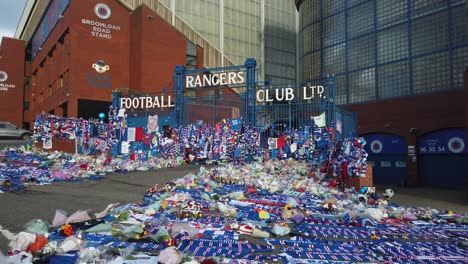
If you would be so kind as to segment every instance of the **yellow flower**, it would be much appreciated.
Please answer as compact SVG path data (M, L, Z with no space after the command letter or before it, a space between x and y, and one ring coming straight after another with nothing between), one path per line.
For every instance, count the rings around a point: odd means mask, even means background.
M287 204L284 206L285 211L286 210L290 210L291 209L291 205Z

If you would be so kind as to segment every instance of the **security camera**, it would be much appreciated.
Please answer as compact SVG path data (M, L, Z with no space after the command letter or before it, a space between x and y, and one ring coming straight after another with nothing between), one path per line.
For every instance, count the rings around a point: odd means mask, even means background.
M409 131L411 134L416 134L418 131L418 129L416 128L410 128Z

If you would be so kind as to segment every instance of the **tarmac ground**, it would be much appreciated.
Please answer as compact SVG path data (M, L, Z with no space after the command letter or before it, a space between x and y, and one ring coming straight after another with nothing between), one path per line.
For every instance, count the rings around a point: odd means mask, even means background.
M64 182L58 182L50 185L34 186L29 186L25 189L8 192L0 194L0 250L6 253L8 242L7 237L22 231L25 224L32 219L41 219L51 222L56 209L61 209L70 214L78 210L90 210L90 214L102 211L108 204L118 202L122 204L140 202L147 189L157 184L163 184L173 179L198 171L198 166L180 166L182 167L160 169L155 171L141 171L126 173L114 173L107 175L104 179L96 181ZM435 189L418 187L412 188L394 188L395 195L392 201L402 205L428 207L444 210L453 210L460 213L468 213L468 204L465 197L464 191ZM377 190L380 194L386 187L377 186Z
M61 209L70 214L78 210L90 210L90 216L101 211L109 204L118 202L122 204L140 202L147 189L157 184L163 184L173 179L184 176L190 173L197 173L199 167L190 165L173 168L166 168L153 171L139 171L127 173L114 173L107 175L104 179L96 181L64 182L58 182L50 185L30 186L21 190L12 191L0 194L0 251L6 253L8 249L8 238L12 238L15 234L23 230L23 226L32 219L41 219L51 222L56 209ZM419 187L392 187L395 193L392 202L409 206L428 207L443 210L452 210L459 213L468 213L468 200L464 190L449 190ZM0 141L0 148L17 144L22 144L22 141ZM379 196L388 186L377 186L377 192Z

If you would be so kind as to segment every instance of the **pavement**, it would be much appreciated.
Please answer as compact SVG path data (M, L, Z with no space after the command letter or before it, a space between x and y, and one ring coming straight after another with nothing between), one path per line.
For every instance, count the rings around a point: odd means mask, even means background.
M103 210L108 204L118 202L121 204L141 202L143 196L149 188L157 184L163 184L173 179L184 176L191 172L195 173L199 170L197 166L190 166L188 165L175 168L168 168L151 171L140 172L138 171L125 174L114 173L101 180L95 181L67 182L58 182L50 185L34 186L28 186L24 189L4 193L0 195L0 251L7 253L9 240L7 238L23 230L23 226L29 221L33 219L43 219L50 223L53 219L56 209L61 209L71 214L79 210L90 210L90 216Z
M0 139L0 149L3 149L7 147L17 147L26 144L26 142L25 140L17 139L2 139L4 138Z
M460 213L468 214L468 196L465 190L440 189L427 187L398 187L392 186L391 189L393 189L395 194L391 201L402 205L434 208L440 210L451 210ZM377 194L381 195L387 187L383 186L376 186Z

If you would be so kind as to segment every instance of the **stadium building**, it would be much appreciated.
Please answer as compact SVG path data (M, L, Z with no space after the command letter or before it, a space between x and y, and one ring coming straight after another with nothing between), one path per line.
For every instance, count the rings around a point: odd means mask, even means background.
M295 0L300 16L299 51L300 78L304 81L322 79L331 74L336 76L336 102L357 113L359 131L368 141L369 160L374 164L374 182L385 184L421 184L439 187L464 187L467 175L466 170L467 152L466 129L468 125L468 99L466 95L466 78L464 83L464 73L468 63L468 40L467 5L465 0L349 0Z
M10 121L19 126L30 127L35 116L42 111L66 116L95 117L107 107L112 90L116 88L128 88L146 93L157 93L171 86L175 65L182 64L188 69L218 67L243 64L248 56L258 60L260 78L285 82L295 80L296 10L292 1L184 1L128 0L79 1L75 0L28 0L15 34L16 39L4 38L1 48L3 56L0 60L2 76L9 76L3 88L1 109L4 114L0 114L0 119ZM17 116L7 113L15 106Z
M96 1L58 0L28 0L17 29L14 39L4 38L1 45L2 56L0 63L1 90L0 119L10 121L19 126L30 127L35 116L43 111L62 116L94 118L101 112L107 112L107 107L111 99L111 91L117 88L128 88L145 93L158 93L171 88L175 66L180 64L189 69L227 66L244 63L246 56L265 57L265 53L273 59L263 64L269 64L271 78L295 78L294 72L295 54L294 49L295 34L287 31L295 29L295 10L292 2L287 5L263 1L247 2L241 5L222 1L200 2L195 6L186 2L164 1L167 5L159 1L111 0ZM277 16L279 20L277 27L283 29L282 34L274 40L271 23ZM195 13L187 14L191 10L203 10L195 20ZM277 64L279 68L272 64L278 60L286 62ZM15 115L11 115L11 109L15 109ZM209 22L208 16L212 16L213 21ZM217 41L212 38L219 34ZM177 11L184 19L177 16Z

